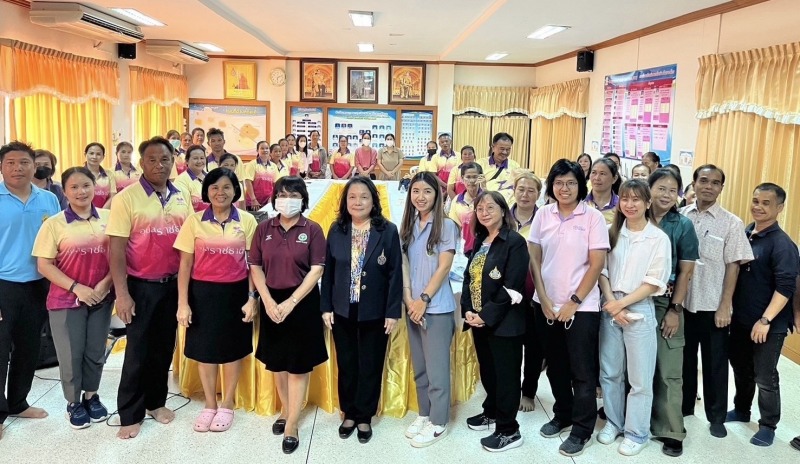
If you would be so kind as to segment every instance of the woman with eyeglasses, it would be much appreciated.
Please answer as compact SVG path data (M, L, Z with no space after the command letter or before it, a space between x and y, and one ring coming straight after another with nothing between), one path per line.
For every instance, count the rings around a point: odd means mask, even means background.
M557 437L571 427L571 433L558 449L562 455L575 456L581 454L591 438L597 417L596 388L599 373L597 348L600 319L600 295L597 284L609 246L609 238L603 214L586 204L587 187L581 165L561 158L552 167L546 181L548 196L556 202L541 207L532 222L528 239L535 290L533 301L534 310L541 311L548 324L544 342L544 352L548 367L548 375L555 400L553 410L554 418L540 428L540 434L547 438Z

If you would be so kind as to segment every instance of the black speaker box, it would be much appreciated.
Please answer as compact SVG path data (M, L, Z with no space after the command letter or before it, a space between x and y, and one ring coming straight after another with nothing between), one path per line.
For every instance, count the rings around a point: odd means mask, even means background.
M118 58L132 60L136 59L136 44L130 44L118 43Z
M577 54L577 72L588 72L593 71L594 57L594 51L579 51Z

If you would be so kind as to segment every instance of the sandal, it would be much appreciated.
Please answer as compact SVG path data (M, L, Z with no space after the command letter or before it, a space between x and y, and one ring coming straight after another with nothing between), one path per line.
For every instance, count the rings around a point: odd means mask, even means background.
M233 420L234 416L234 411L230 409L223 408L219 408L216 413L213 419L213 422L210 427L210 431L215 432L223 432L228 430L232 425Z
M195 432L208 432L218 410L208 409L203 409L195 420L194 427Z

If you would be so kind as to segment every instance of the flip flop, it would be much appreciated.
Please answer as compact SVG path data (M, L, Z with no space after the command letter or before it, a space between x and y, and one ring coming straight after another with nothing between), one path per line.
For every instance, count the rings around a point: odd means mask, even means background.
M232 425L233 420L234 416L234 411L230 409L223 408L219 408L216 413L214 417L210 427L210 431L215 432L223 432L228 430Z
M195 421L194 426L194 430L198 432L208 432L217 412L216 410L210 409L203 409L198 416Z

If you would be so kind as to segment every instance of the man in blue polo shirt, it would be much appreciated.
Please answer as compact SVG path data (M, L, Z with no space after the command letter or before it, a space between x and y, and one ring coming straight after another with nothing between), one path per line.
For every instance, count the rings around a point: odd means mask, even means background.
M3 434L2 425L9 415L27 418L43 418L48 415L43 409L32 407L26 401L31 385L39 355L42 327L47 317L46 300L49 284L37 270L35 258L31 254L35 238L43 222L49 217L59 213L60 205L55 195L31 184L35 169L35 152L30 146L20 142L13 142L0 147L0 170L4 180L0 185L0 289L0 383L0 440ZM12 343L15 351L11 357Z

